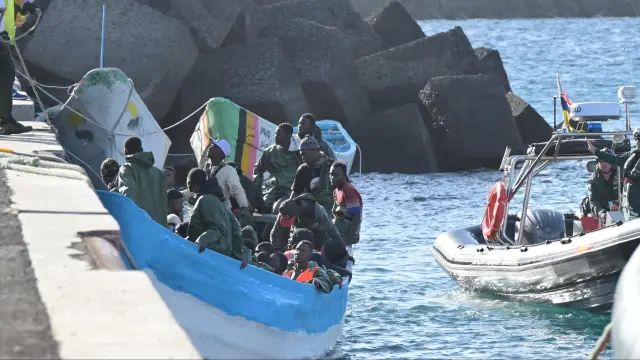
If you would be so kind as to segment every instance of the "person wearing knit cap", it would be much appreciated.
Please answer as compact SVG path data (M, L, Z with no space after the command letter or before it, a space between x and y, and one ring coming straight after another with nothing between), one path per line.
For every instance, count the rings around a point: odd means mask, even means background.
M312 135L308 135L300 142L300 151L303 162L303 164L298 167L292 187L291 199L303 193L308 193L312 194L316 201L330 213L333 206L333 198L331 185L329 177L330 168L334 161L321 151L319 143Z
M242 226L250 225L254 223L253 216L251 212L245 191L235 168L226 164L225 158L230 155L231 147L229 143L223 139L218 140L213 140L207 149L207 156L209 159L205 165L204 169L209 179L216 178L218 184L221 189L225 199L224 203L227 209L231 210L231 206L230 197L235 198L240 208L240 218Z

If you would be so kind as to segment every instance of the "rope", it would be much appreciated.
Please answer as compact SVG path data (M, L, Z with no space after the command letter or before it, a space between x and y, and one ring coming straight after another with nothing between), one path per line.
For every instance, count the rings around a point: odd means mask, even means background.
M208 102L208 100L197 109L190 114L188 115L184 118L175 123L174 124L164 128L163 131L166 131L170 129L179 125L189 119L194 115L199 112L204 108L207 106Z
M594 360L598 359L599 355L603 352L610 341L611 337L612 324L611 322L606 325L593 350L589 357L590 360Z
M107 187L107 185L102 178L101 174L98 174L94 169L81 159L70 151L65 149L65 152L69 155L70 155L78 161L84 165L85 165L86 169L88 169L95 175L97 179L99 179L102 184L104 184L105 187Z
M92 184L82 167L76 165L65 163L61 163L44 160L36 156L28 156L16 155L8 153L0 153L0 169L6 169L40 175L51 176L83 181L90 185Z

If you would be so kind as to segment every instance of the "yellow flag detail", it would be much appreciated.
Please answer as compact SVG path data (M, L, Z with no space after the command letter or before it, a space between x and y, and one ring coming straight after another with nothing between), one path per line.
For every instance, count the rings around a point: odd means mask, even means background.
M15 20L15 13L14 0L5 0L5 13L4 15L5 29L8 34L11 44L15 46L15 35L16 31Z

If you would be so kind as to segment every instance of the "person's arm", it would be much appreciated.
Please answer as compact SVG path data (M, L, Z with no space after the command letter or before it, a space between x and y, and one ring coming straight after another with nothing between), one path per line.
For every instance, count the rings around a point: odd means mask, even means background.
M129 166L125 165L120 168L118 176L117 187L117 192L130 198L134 198L137 190L135 178L133 172Z
M270 241L276 250L277 251L283 252L286 244L288 241L288 236L290 231L290 227L286 227L281 224L282 219L282 215L278 214L273 227L270 233Z
M268 171L271 172L272 166L270 160L270 153L268 148L262 154L258 162L255 166L254 171L254 178L253 180L255 185L261 190L264 180L264 172Z
M325 293L330 293L333 287L333 283L324 268L318 267L319 268L315 271L312 283L317 289Z
M350 226L347 233L347 237L353 241L357 242L357 237L359 237L359 231L362 219L362 200L360 195L358 191L350 184L350 186L346 189L345 193L346 199L346 211L351 217L351 221Z
M591 180L589 188L589 202L591 206L591 210L594 215L598 216L602 210L607 211L607 207L603 205L602 201L602 196L600 196L595 180Z
M310 185L311 180L312 176L312 171L310 167L305 164L303 164L298 167L292 186L292 191L291 198L306 192Z
M610 152L605 148L595 151L596 157L600 160L602 160L612 165L619 166L623 166L630 155L631 154L626 154L618 155Z
M241 269L245 268L249 262L251 257L251 251L244 246L240 226L234 215L227 211L231 226L232 251L231 253L232 257L240 261L241 261Z
M338 241L343 242L342 237L340 233L335 225L329 218L325 209L320 205L316 204L315 216L317 222L320 226L325 232L330 240L334 241Z
M230 196L235 198L240 208L248 208L249 206L245 191L241 184L240 180L236 171L233 167L229 166L225 166L220 172L224 177L227 183L230 192Z

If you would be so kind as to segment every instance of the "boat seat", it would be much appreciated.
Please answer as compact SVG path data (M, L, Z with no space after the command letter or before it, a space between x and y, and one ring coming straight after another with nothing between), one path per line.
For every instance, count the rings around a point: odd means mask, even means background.
M564 236L565 228L565 217L563 213L552 209L528 209L526 215L523 234L520 243L523 244L530 245L544 242L548 240L555 240L560 239ZM518 229L519 231L522 222L517 222Z

